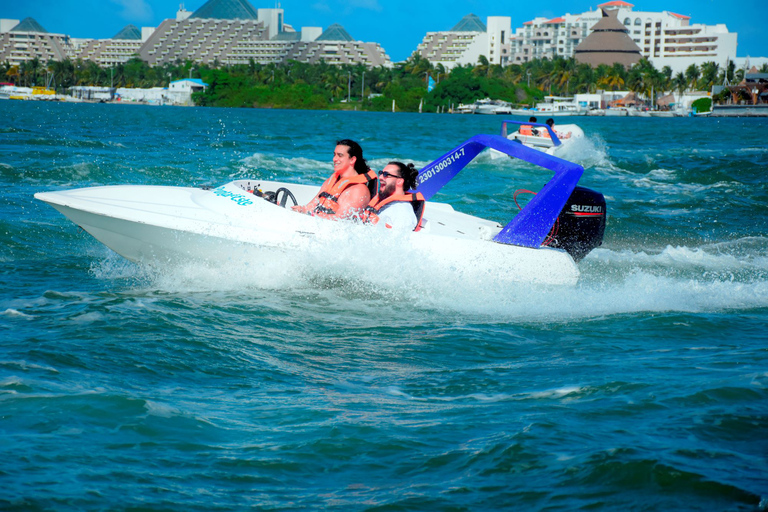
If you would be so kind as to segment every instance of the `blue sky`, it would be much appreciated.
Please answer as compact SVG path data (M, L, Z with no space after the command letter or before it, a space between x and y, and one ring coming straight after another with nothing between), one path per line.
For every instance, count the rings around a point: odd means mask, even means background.
M450 30L465 14L474 13L484 21L489 16L511 16L513 29L538 16L555 17L568 13L575 14L596 8L598 3L584 0L525 2L484 0L280 0L280 4L285 12L285 21L298 30L303 26L319 26L325 28L334 23L340 23L357 40L380 43L393 61L404 60L415 50L427 31ZM33 2L0 0L0 18L22 19L33 16L48 32L68 34L73 37L110 38L129 23L138 26L158 26L165 18L174 18L181 0L37 0ZM691 23L715 24L724 22L730 31L738 33L737 57L768 57L768 39L763 29L768 15L768 3L764 0L741 0L729 3L722 0L636 0L634 11L668 11L691 16ZM206 0L184 0L186 10L194 11L204 4ZM255 0L250 3L256 8L271 8L279 3L275 0L261 2Z

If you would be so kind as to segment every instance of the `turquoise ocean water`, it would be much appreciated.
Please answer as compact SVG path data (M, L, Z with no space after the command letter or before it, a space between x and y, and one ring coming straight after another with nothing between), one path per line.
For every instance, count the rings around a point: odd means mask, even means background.
M768 154L768 119L561 118L558 123L578 122L588 137L564 156L586 167L582 184L605 193L609 212L605 243L579 264L583 276L575 287L510 286L489 276L442 275L423 260L377 258L342 246L326 255L248 265L181 265L152 270L124 261L32 195L36 192L107 184L216 185L244 176L319 184L328 174L335 139L357 138L375 170L394 158L425 165L476 133L498 133L501 117L183 108L0 102L0 222L2 271L0 285L0 510L200 510L759 510L768 508ZM513 191L542 185L541 174L528 164L481 155L436 197L465 212L505 222L514 214Z

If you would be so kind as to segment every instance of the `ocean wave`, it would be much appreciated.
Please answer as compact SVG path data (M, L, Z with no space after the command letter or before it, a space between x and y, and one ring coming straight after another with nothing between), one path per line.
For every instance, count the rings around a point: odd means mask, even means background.
M35 318L34 316L19 311L15 309L10 308L3 311L5 312L0 313L1 315L9 317L26 319L30 320Z
M50 366L36 363L29 362L24 360L2 361L0 359L0 366L2 366L11 369L15 369L23 371L36 370L43 370L47 372L54 373L60 373L56 369Z

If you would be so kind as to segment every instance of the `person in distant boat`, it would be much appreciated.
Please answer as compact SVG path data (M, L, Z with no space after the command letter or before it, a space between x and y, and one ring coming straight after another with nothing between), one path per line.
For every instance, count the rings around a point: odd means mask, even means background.
M559 139L565 139L571 136L570 132L566 133L562 133L555 130L555 124L554 119L548 118L545 122L555 133ZM546 137L551 138L549 131L543 130L542 136Z
M420 230L424 212L425 201L422 193L406 193L415 187L418 171L412 163L407 164L397 161L392 161L387 164L379 174L379 186L377 195L373 197L361 216L362 222L374 224L382 223L388 228L416 231Z
M519 132L522 135L527 135L529 136L534 135L538 135L538 130L530 125L521 125ZM529 122L533 123L537 123L537 119L534 115L529 118Z
M369 202L376 177L375 173L369 168L363 156L363 151L358 143L349 139L337 140L333 158L334 173L324 182L319 192L310 202L303 206L299 205L291 207L294 211L336 220L353 217L359 214Z

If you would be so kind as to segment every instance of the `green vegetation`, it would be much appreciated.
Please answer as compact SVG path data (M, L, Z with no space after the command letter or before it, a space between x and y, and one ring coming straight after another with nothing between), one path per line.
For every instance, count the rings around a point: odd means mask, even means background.
M622 65L591 67L569 59L558 58L537 60L520 65L501 66L490 64L482 55L476 65L459 66L448 72L440 65L435 66L415 53L410 59L391 68L367 68L361 65L332 66L326 63L306 64L293 61L283 64L275 64L211 65L183 62L153 67L137 58L111 68L103 68L90 61L54 61L44 64L37 58L18 66L0 63L0 81L27 85L49 85L60 90L76 85L88 85L141 88L167 86L171 81L186 77L200 78L209 85L205 92L195 94L195 104L207 106L325 109L391 110L393 99L399 111L417 111L421 103L424 112L445 111L454 106L488 97L507 101L519 105L531 105L546 95L571 95L599 90L630 90L649 98L664 91L707 90L727 78L733 84L743 79L743 70L736 70L733 61L726 70L712 62L690 66L685 72L674 75L668 66L658 71L646 58L628 71ZM436 82L435 90L426 93L427 76L432 76Z
M696 112L700 113L704 113L708 112L712 110L712 99L708 97L704 98L700 98L694 101L691 106Z

